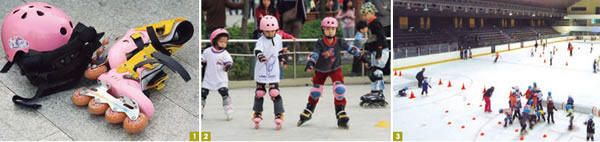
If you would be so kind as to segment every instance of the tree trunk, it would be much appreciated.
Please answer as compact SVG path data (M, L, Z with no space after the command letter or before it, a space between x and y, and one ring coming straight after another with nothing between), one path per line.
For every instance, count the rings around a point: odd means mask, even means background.
M241 31L241 35L243 39L249 39L248 34L247 28L248 28L249 10L249 0L244 0L244 6L243 10L244 12L242 20ZM244 43L243 46L243 50L244 54L250 54L249 46L248 43Z
M353 0L353 4L355 12L355 18L356 16L355 21L356 23L360 22L362 20L360 12L360 7L361 7L363 3L362 0Z
M326 12L325 7L326 9L327 0L319 0L319 7L320 17L321 19L326 17Z

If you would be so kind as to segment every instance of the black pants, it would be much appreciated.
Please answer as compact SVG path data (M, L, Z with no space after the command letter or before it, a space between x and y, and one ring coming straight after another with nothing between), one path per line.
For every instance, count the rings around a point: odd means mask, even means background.
M553 124L554 122L553 112L551 111L549 111L548 114L547 118L548 117L547 121L548 119L548 125L550 122L551 119Z
M357 74L361 74L361 69L365 68L364 67L362 64L362 61L360 57L354 57L353 60L351 72L352 70L352 73Z
M515 120L515 118L519 118L519 120L521 116L520 113L520 109L515 109L514 112L512 119Z
M528 115L531 117L529 119L530 129L533 129L533 125L534 125L536 120L536 116L534 115Z
M421 93L421 95L425 94L423 93L428 94L428 90L423 89ZM428 86L424 86L422 87L426 87Z
M418 88L421 88L422 86L422 82L423 80L422 79L418 79Z

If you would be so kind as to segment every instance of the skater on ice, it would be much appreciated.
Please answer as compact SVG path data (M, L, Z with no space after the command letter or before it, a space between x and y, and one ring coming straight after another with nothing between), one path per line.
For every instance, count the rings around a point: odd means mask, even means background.
M505 108L507 109L501 109L500 108L499 113L502 114L506 115L504 119L504 126L502 126L506 128L508 124L512 125L513 121L511 114L512 114L512 113L510 108Z
M228 92L228 79L227 72L231 70L233 63L232 58L226 49L227 47L227 43L230 38L230 34L224 29L217 29L211 34L210 39L212 47L207 48L202 52L201 61L203 65L205 71L211 74L202 78L202 86L201 90L202 100L201 99L202 107L202 111L204 109L209 91L218 91L222 98L222 102L226 117L227 122L233 118L232 112L233 113L231 97Z
M529 109L526 104L523 110L519 119L520 124L521 126L520 135L522 136L526 134L527 132L526 127L527 129L527 124L529 117Z
M521 108L522 106L520 97L517 96L516 99L516 101L512 107L514 112L513 117L512 119L514 120L515 118L519 118L520 120L521 116Z
M422 90L421 94L423 97L424 93L426 96L428 93L428 89L431 88L432 88L430 84L428 82L426 78L424 81L423 79Z
M282 37L278 34L279 28L277 18L266 14L263 18L262 16L259 27L263 34L257 41L254 51L257 61L255 62L254 77L256 82L256 86L253 109L253 120L255 124L255 128L258 129L259 125L263 118L262 116L264 97L270 97L274 105L274 120L276 125L276 129L279 130L283 121L283 115L284 111L281 93L279 88L280 76L280 66L286 67L287 62L282 45Z
M470 45L468 50L469 54L469 58L473 59L471 58L473 58L472 55L472 51Z
M484 102L485 100L485 105L484 112L492 113L491 109L490 98L492 95L494 90L494 86L492 86L484 93L483 98Z
M595 126L595 122L594 124L593 119L594 115L590 113L589 118L585 123L584 121L584 125L586 125L586 133L587 131L586 141L594 141Z
M337 20L332 17L327 17L322 20L321 26L324 36L320 39L317 42L313 52L308 57L308 61L305 70L307 72L311 72L314 68L315 72L312 79L313 86L312 86L306 107L300 115L300 119L296 125L299 126L311 119L317 104L323 92L325 80L330 76L333 86L335 110L335 114L337 121L338 128L348 129L348 124L349 118L346 113L345 108L346 104L346 100L345 96L346 92L346 88L344 85L344 76L342 73L341 63L342 57L341 52L345 51L355 56L360 56L360 50L356 47L348 45L343 38L334 37L336 32L337 32L338 24Z
M424 73L426 69L424 68L422 68L420 72L417 73L416 78L418 82L418 88L421 88L423 83L423 81L425 78Z
M498 62L497 61L500 57L499 52L496 52L495 57L494 63Z
M406 92L408 89L408 87L404 87L403 89L399 90L398 96L403 97L407 96L407 92Z
M572 130L573 126L574 113L574 109L572 105L568 104L565 106L567 110L567 115L565 116L569 118L569 123L568 130Z
M548 92L547 103L547 110L548 116L547 121L549 125L551 120L553 124L555 123L554 118L554 111L558 111L555 107L552 99L551 92Z

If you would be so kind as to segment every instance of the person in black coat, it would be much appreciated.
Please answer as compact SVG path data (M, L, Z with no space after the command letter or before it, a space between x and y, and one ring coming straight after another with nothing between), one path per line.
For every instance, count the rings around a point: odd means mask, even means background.
M424 69L423 67L421 71L417 73L416 78L418 81L418 87L421 88L423 82L422 82L425 78L423 74L425 70L425 67Z
M585 122L584 123L587 127L587 132L586 141L591 139L591 141L594 141L594 137L593 136L595 132L595 125L593 121L593 115L590 115L588 120Z

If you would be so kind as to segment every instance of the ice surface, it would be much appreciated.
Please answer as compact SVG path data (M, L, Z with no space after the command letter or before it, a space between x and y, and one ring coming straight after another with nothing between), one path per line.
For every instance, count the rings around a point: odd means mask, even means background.
M568 42L561 42L548 45L544 51L542 46L538 47L533 57L530 56L532 47L509 51L500 53L501 58L494 64L492 55L486 55L467 60L461 60L426 66L425 76L429 77L429 81L432 86L427 96L421 96L421 89L417 87L415 76L422 67L402 70L402 77L392 76L394 95L405 86L409 87L408 95L413 91L417 99L408 99L408 97L393 97L393 131L402 131L404 140L520 140L519 133L515 133L515 129L521 129L517 121L505 128L498 124L499 120L503 124L504 115L498 113L499 108L508 108L508 97L512 86L518 86L524 93L528 86L536 82L543 92L543 99L546 100L547 92L551 90L554 102L565 102L570 94L574 99L575 104L590 108L594 106L598 107L600 99L598 92L600 85L600 75L592 73L593 60L600 56L600 42L594 42L595 49L590 53L590 41L572 41L574 48L573 54L571 58L567 49ZM554 114L556 124L547 125L544 121L540 122L524 136L524 140L585 140L586 132L583 122L587 120L590 113L576 113L574 123L575 129L571 131L566 130L569 123L564 110L560 110ZM484 87L488 88L495 85L495 90L491 99L491 105L493 113L484 113L482 96ZM549 65L549 53L555 45L557 50L553 60L553 66ZM467 90L461 90L463 82ZM451 81L452 87L448 88L448 81ZM441 78L443 85L437 85ZM521 97L523 105L526 100ZM464 124L465 128L461 128ZM543 137L544 133L547 137Z

